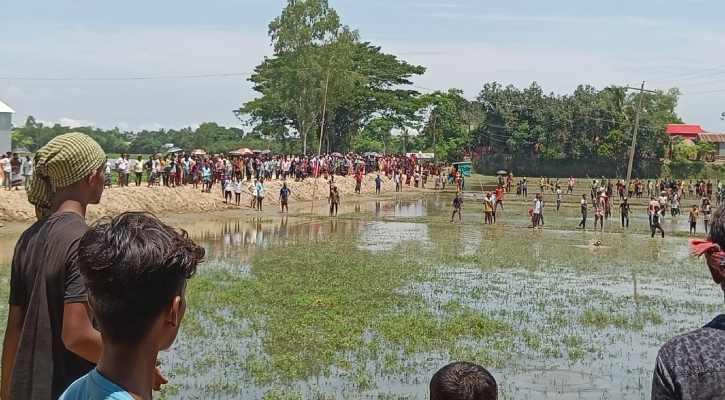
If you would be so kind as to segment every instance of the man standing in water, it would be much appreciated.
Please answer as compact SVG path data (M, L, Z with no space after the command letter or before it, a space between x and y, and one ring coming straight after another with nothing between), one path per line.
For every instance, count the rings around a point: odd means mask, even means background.
M289 197L291 193L291 191L288 187L286 183L287 182L284 182L282 187L280 190L280 196L279 198L281 206L281 212L284 213L286 208L287 213L289 213L288 204Z
M628 198L624 197L622 202L619 207L619 209L621 216L621 220L622 226L623 228L628 227L629 221L629 215L631 211L630 205L628 202Z
M579 225L579 229L585 229L586 221L587 220L588 206L586 196L586 194L582 194L582 198L580 202L582 219Z
M542 205L541 196L540 194L536 194L534 200L533 199L533 204L532 211L533 209L532 220L532 228L536 228L539 225L540 221L540 217L542 209Z
M265 196L264 179L260 177L259 181L256 186L257 194L257 210L259 211L263 211L262 208L262 204Z
M562 198L562 191L560 187L558 185L556 188L556 211L559 211L560 209Z
M655 207L655 212L652 216L651 237L655 237L654 236L657 230L659 230L662 236L663 239L665 234L665 233L660 224L660 221L662 217L659 206Z
M85 218L87 205L99 203L105 184L105 154L97 142L82 133L70 133L56 137L37 152L35 158L34 182L28 193L28 199L35 206L38 220L22 234L15 249L11 266L9 309L2 358L2 380L0 399L56 399L72 382L92 370L101 356L101 335L92 327L85 285L76 263L78 242L87 229Z
M463 202L463 200L461 196L461 191L457 192L455 197L453 201L453 206L454 208L451 219L451 222L453 222L455 216L457 213L459 217L459 221L461 221L461 210Z
M333 186L331 189L329 200L330 204L330 217L334 216L336 217L338 212L338 208L340 201L340 197L337 186Z

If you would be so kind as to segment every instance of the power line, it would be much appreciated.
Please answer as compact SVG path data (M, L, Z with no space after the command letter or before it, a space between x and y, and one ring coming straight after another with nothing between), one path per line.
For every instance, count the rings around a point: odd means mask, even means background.
M188 75L164 76L150 76L128 77L112 77L90 78L72 78L50 77L0 77L0 80L31 81L126 81L149 80L189 79L222 77L239 76L247 76L255 74L251 72L236 72L234 73L204 74Z
M720 90L706 91L702 92L686 93L680 94L684 96L687 95L697 95L715 93L720 93L725 92L725 88Z
M671 80L669 79L684 76L695 75L704 72L706 72L720 69L725 68L725 64L720 66L714 67L701 70L698 70L687 73L683 73L655 79L650 79L648 80L650 83L660 81L667 80Z
M672 84L673 82L677 82L686 81L694 79L698 79L706 77L718 75L725 74L725 71L719 71L712 73L708 74L689 77L682 78L678 79L674 79L654 82L654 83L659 84Z

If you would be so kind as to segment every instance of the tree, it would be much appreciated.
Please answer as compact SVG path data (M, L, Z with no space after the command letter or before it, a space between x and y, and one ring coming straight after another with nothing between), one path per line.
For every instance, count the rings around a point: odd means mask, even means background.
M250 79L260 96L244 105L234 113L252 125L284 126L300 137L304 153L311 143L326 144L325 149L346 151L356 146L366 124L377 118L395 121L397 128L402 128L412 120L418 108L416 100L420 93L401 87L411 84L410 77L424 73L424 67L411 65L381 51L379 47L361 41L358 32L342 24L334 10L323 0L290 1L280 16L270 23L270 35L275 51L274 57L265 59L255 70L255 74ZM310 136L311 131L319 134Z

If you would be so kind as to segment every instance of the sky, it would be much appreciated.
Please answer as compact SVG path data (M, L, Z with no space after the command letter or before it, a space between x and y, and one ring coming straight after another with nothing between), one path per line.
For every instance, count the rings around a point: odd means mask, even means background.
M255 97L246 74L272 53L266 27L284 8L287 0L3 0L0 13L0 99L17 111L13 122L21 125L29 114L44 122L75 126L85 125L132 130L194 126L210 120L225 125L240 125L232 111ZM359 30L362 38L413 64L427 66L426 74L413 80L422 92L458 87L472 100L485 83L495 81L524 88L535 81L547 92L570 93L581 83L601 88L612 84L638 86L645 80L647 89L666 89L676 85L683 92L677 111L686 123L702 125L708 131L725 133L725 122L719 118L725 107L725 27L721 24L725 9L724 0L450 0L329 0L345 24ZM183 75L238 74L204 78L175 78Z

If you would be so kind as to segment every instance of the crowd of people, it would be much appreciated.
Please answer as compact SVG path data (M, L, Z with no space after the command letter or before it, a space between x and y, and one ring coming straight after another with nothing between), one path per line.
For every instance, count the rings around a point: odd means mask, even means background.
M160 369L158 353L169 348L175 340L186 311L185 288L205 256L205 251L184 232L170 227L151 214L130 211L87 227L85 220L87 205L99 203L107 182L107 160L100 145L84 134L72 133L56 137L37 152L33 174L34 182L28 186L28 200L36 207L38 220L21 235L12 258L8 315L2 357L1 399L125 400L148 399L168 381ZM704 327L671 339L660 349L656 360L652 386L652 399L718 399L725 393L725 316L720 315ZM489 400L498 398L498 388L494 376L482 366L467 362L454 362L443 367L432 376L429 385L430 400ZM713 212L708 240L691 240L692 254L704 256L714 281L725 288L725 206ZM650 190L653 234L666 207L672 208L672 196L680 196L684 187L666 180L659 183L661 201ZM598 203L595 224L607 218L606 200L615 184L593 179L591 198ZM493 194L487 193L484 200L487 223L495 223L495 209L503 206L504 181ZM531 213L534 225L543 224L543 192L549 183L540 185ZM453 216L459 214L463 201L460 191L455 195ZM621 194L620 212L627 208L627 197ZM561 194L561 187L554 182L556 196ZM338 192L331 177L331 193ZM704 198L710 196L705 185ZM269 176L254 177L261 181ZM588 200L584 193L582 205Z
M205 256L205 250L188 237L185 231L173 229L151 214L139 212L128 212L88 227L85 221L87 205L99 203L107 182L107 158L97 142L80 132L57 136L37 152L33 183L28 186L28 199L36 208L38 220L21 235L12 258L8 315L2 353L0 399L122 400L149 399L169 381L159 369L158 353L169 348L175 340L187 307L185 299L186 286ZM431 399L496 399L498 390L493 376L481 366L469 363L455 363L442 367L430 381Z

